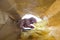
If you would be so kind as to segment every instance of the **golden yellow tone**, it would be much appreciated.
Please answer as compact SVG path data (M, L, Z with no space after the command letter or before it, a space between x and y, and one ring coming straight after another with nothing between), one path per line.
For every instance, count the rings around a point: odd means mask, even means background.
M60 31L57 30L58 28L60 28L60 0L34 0L34 1L32 1L30 0L28 1L26 0L24 1L24 0L19 0L19 1L16 1L17 4L17 9L18 9L19 14L23 15L27 13L30 13L31 12L31 13L36 15L36 14L39 15L42 19L44 16L47 16L48 19L48 25L49 27L52 26L52 27L56 27L57 29L55 30L55 32L56 33L55 36L56 36L55 38L56 38L56 40L60 40L60 34L59 33L60 33ZM59 36L58 36L59 35Z
M53 36L50 29L45 26L47 26L47 22L45 21L43 21L41 22L34 23L35 28L29 31L23 32L21 32L21 36L20 40L56 40L54 36L54 34Z
M25 14L27 13L31 13L31 14L38 15L40 18L43 18L45 16L48 18L48 25L47 25L47 29L48 27L54 27L52 29L56 29L52 31L54 33L53 36L50 37L50 36L49 37L47 36L49 32L47 32L45 30L42 32L42 31L39 31L39 30L37 31L37 30L35 30L25 33L23 31L22 33L26 36L27 40L29 39L31 40L31 38L33 38L33 40L39 40L39 36L41 40L45 40L46 37L48 37L48 39L46 39L46 40L55 40L56 39L56 40L60 40L60 0L0 0L0 40L18 40L18 38L20 34L20 28L17 28L18 26L16 25L17 23L14 22L16 21ZM40 36L40 34L42 34L43 33L44 35L46 35L46 36ZM28 35L25 35L30 33L31 34L31 36L29 35L29 38ZM34 24L36 27L38 23ZM42 26L45 26L45 22L44 25L42 24ZM25 39L23 39L23 37L22 37L22 40L25 40ZM43 37L45 37L43 38ZM12 18L12 19L11 18ZM43 21L44 22L44 21ZM40 24L41 25L41 24ZM31 33L30 32L31 32ZM41 32L41 33L40 32ZM33 35L34 34L34 35ZM47 35L46 35L47 34ZM23 36L23 35L22 35ZM31 36L32 36L32 37ZM30 38L31 37L31 38ZM34 37L34 38L33 37ZM36 39L35 39L36 38ZM20 40L20 39L19 39Z

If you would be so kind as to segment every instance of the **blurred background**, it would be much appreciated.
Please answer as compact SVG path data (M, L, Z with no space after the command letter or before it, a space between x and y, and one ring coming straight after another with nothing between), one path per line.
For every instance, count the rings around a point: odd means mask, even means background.
M44 18L46 16L48 19L48 26L51 27L49 26L56 27L56 31L55 29L56 35L55 33L56 40L60 40L60 0L0 0L0 40L18 40L19 35L20 33L20 29L18 28L17 21L21 19L21 17L27 13L30 13L34 15L38 15L40 18Z

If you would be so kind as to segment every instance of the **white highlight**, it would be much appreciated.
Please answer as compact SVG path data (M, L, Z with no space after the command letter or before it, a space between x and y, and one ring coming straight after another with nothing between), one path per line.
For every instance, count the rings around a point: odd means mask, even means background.
M27 30L32 29L32 28L27 27L29 28L23 27L23 29Z
M38 21L36 22L42 21L42 19L31 14L27 14L23 16L22 19L28 19L32 17L33 17Z

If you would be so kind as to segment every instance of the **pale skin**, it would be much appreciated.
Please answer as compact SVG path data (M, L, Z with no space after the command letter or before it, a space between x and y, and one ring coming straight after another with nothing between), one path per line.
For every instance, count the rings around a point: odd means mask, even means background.
M32 17L28 19L22 19L20 22L20 28L23 29L23 27L24 27L35 28L29 24L31 24L36 23L36 19Z

